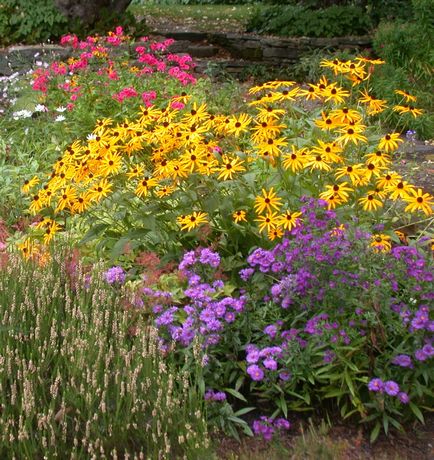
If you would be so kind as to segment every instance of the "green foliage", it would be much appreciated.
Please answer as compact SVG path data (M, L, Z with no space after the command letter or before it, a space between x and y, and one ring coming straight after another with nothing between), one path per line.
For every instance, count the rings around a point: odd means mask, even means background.
M56 8L52 0L40 0L36 1L28 0L3 0L0 9L0 45L6 46L13 43L22 42L33 43L46 41L58 37L67 31L68 27L68 21Z
M263 9L258 9L248 25L248 30L263 33L274 34L284 36L296 36L329 37L352 35L360 35L368 33L371 27L371 23L369 17L360 7L354 6L331 6L325 9L313 10L301 5L284 6L274 6Z
M118 290L107 284L101 272L101 265L84 268L71 250L54 254L52 261L24 262L15 255L0 253L0 313L3 319L0 331L0 351L3 363L0 369L1 403L0 424L0 458L66 458L87 459L91 457L145 457L150 459L183 458L206 458L207 432L202 412L203 404L194 385L188 383L193 376L176 372L170 359L163 359L157 348L155 332L130 308L132 291L128 286Z

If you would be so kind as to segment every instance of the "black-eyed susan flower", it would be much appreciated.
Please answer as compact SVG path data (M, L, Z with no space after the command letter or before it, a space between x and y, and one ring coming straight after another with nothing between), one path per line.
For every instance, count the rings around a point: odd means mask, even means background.
M395 90L395 94L397 94L403 96L406 102L416 102L417 99L416 96L414 96L405 91L401 90Z
M30 238L26 238L23 243L17 243L17 247L21 252L23 256L25 259L29 259L32 255L36 253L37 250L35 246Z
M270 240L273 241L282 237L283 235L283 230L279 227L275 227L269 231L267 235Z
M282 167L286 170L291 169L291 171L295 173L300 170L304 168L306 162L308 151L306 148L297 149L293 144L291 147L292 153L287 153L283 155Z
M390 155L380 150L375 151L377 152L370 153L366 155L367 162L376 164L380 166L385 167L389 165L392 161Z
M286 210L284 214L283 214L278 217L277 224L285 230L289 231L297 225L301 220L301 212L291 212L290 210Z
M359 102L363 103L363 104L367 105L367 111L368 115L374 115L380 113L385 110L387 102L388 101L377 99L369 94L367 90L365 90L361 92L362 97L360 99L359 97Z
M355 125L357 124L343 127L338 131L342 134L336 140L345 146L348 142L352 142L357 145L359 142L367 143L367 137L361 134L365 129L365 125Z
M279 124L277 120L269 120L260 122L255 120L255 125L251 130L252 134L251 137L254 143L258 143L262 142L268 139L277 137L280 133L282 129L286 128L286 125L282 124Z
M89 191L89 197L91 201L95 201L98 202L104 198L110 193L112 188L112 184L108 182L108 179L104 179L93 185Z
M246 132L248 127L252 120L252 118L248 115L244 113L243 113L238 116L233 116L232 115L230 124L227 130L228 133L237 136L237 137L244 132Z
M218 179L223 180L233 179L233 175L240 172L245 171L245 167L241 164L243 163L238 157L232 158L226 155L223 155L222 160L222 164L217 170L218 174L219 172Z
M393 200L402 199L403 199L409 195L416 188L411 184L410 184L406 181L401 180L393 186L389 186L384 190L389 194L389 198Z
M29 208L29 212L32 214L36 214L42 209L45 207L44 201L41 198L40 194L36 192L36 194L32 196L32 200L30 205Z
M434 207L433 197L428 193L423 193L423 189L416 189L418 190L411 189L406 196L403 197L403 200L409 204L405 207L405 212L414 212L421 211L428 215L433 214L433 205Z
M246 211L244 210L238 210L234 212L233 211L232 217L235 223L246 222L247 222L246 213Z
M382 138L381 138L379 142L378 147L379 150L383 150L387 152L390 152L396 150L401 142L403 142L403 140L399 138L399 133L392 133L386 135Z
M39 183L39 178L36 176L33 177L33 178L29 180L25 180L21 188L22 193L27 194L33 187Z
M271 212L274 209L279 211L281 204L282 200L274 191L273 187L268 191L262 188L262 196L260 195L255 198L254 208L257 214L260 214L265 211Z
M349 97L350 93L346 90L340 87L335 86L335 84L331 84L333 85L330 85L325 89L323 94L325 98L325 102L331 101L336 104L343 103L345 99L345 98Z
M374 211L383 206L383 202L378 198L375 192L371 191L357 201L362 205L362 206L365 211Z
M422 115L423 111L424 110L416 108L412 105L408 106L397 105L393 107L393 110L401 114L401 115L407 113L411 114L415 118L421 115Z
M181 230L185 230L190 231L194 229L203 224L208 222L207 215L207 213L203 212L196 212L196 211L191 214L184 216L181 220L177 221L181 224Z
M176 187L172 185L165 185L158 187L155 191L155 195L160 198L162 198L171 195L176 189Z
M327 200L331 196L335 195L339 200L339 201L344 202L348 201L349 197L349 193L355 190L348 186L348 182L343 182L341 183L337 183L330 185L326 185L326 190L320 194L320 198Z
M72 209L72 207L76 199L77 195L77 193L75 189L71 186L67 186L66 188L61 191L55 211L57 213L61 211L66 208Z
M332 121L337 125L346 125L352 123L358 123L362 119L362 115L356 110L346 107L343 108L334 110L330 113L330 117L334 120Z
M324 112L322 112L321 115L321 119L319 119L315 120L315 125L319 127L320 129L325 130L330 130L334 129L338 126L337 125L333 118L328 115Z
M264 107L260 107L258 112L256 116L256 120L259 122L266 121L273 119L277 120L286 113L284 109L280 109L274 108L271 106L266 106Z
M372 235L371 240L370 246L373 247L376 252L386 252L390 251L391 247L391 238L389 235L383 234L374 234L376 235Z
M396 186L401 180L402 178L400 175L394 172L389 172L383 176L380 176L376 184L378 188L383 189L384 189Z
M138 197L146 196L149 192L150 188L154 187L158 185L158 180L154 178L147 176L144 177L144 178L139 181L136 188L135 193Z
M310 169L312 171L316 169L319 170L329 171L332 169L329 163L324 155L318 154L316 155L308 155L307 159L306 160L305 167Z
M361 178L364 174L364 169L363 164L359 163L357 164L349 165L336 169L335 176L336 179L340 179L346 176L350 178L353 185L359 182Z
M258 217L255 221L258 222L259 226L259 231L262 232L265 230L269 232L275 228L278 224L278 217L277 212L269 212L266 214Z

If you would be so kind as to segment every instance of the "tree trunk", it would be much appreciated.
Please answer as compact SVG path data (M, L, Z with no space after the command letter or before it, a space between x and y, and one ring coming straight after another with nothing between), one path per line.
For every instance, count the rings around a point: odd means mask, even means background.
M132 0L53 0L58 9L69 19L77 19L86 24L91 25L98 21L101 17L101 13L105 10L106 12L118 15L123 13L128 7Z

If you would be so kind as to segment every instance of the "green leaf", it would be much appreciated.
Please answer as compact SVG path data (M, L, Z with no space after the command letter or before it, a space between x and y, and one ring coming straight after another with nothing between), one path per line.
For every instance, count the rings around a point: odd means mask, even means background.
M409 405L410 408L414 414L419 420L423 424L425 424L424 418L422 413L418 407L414 403L410 402Z
M370 438L370 443L374 443L375 441L378 437L380 432L381 426L382 425L378 422L377 422L374 428L371 433Z
M244 415L256 409L254 408L256 407L245 407L247 408L243 408L234 413L234 416L239 416Z
M229 388L226 388L222 389L226 392L227 392L236 398L242 401L247 402L246 398L240 393L237 390Z

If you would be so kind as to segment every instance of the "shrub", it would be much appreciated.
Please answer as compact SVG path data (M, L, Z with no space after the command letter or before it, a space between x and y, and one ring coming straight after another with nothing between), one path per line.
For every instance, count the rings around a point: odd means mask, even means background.
M432 284L434 277L432 256L422 247L392 245L390 239L380 233L372 235L351 224L341 224L334 211L327 210L326 202L305 199L298 225L287 233L283 241L270 250L257 248L247 257L248 266L240 271L239 289L230 288L231 283L209 274L221 267L219 255L205 248L186 253L179 267L187 282L182 295L171 297L159 291L148 295L154 304L155 322L167 344L176 342L175 353L192 353L189 345L195 338L201 341L205 360L204 377L206 386L216 391L225 391L228 397L236 398L269 413L273 420L280 415L287 417L290 412L312 410L339 414L343 418L352 418L371 426L373 441L382 429L387 433L390 427L402 429L402 423L411 419L424 420L421 409L430 407L434 397L430 389L434 377L432 333L434 322L430 317L429 306L433 298ZM224 401L213 408L224 410Z
M37 2L26 0L3 0L0 12L0 44L4 46L19 42L36 43L59 37L68 30L68 20L55 8L53 0L41 0Z
M249 31L272 34L291 37L292 36L329 37L352 35L361 35L369 32L371 25L368 15L360 7L354 6L341 6L335 5L328 8L317 10L312 10L304 6L295 5L284 7L279 6L262 9L258 9L256 14L252 18L247 27Z
M208 441L202 401L192 381L194 375L177 372L169 356L163 359L158 350L155 332L144 319L138 318L133 292L121 284L121 277L103 276L101 265L84 267L74 252L56 253L48 263L44 255L26 264L15 254L7 254L0 249L0 313L3 319L0 340L2 363L0 367L0 427L0 451L2 458L71 458L142 456L150 459L179 457L204 458Z

